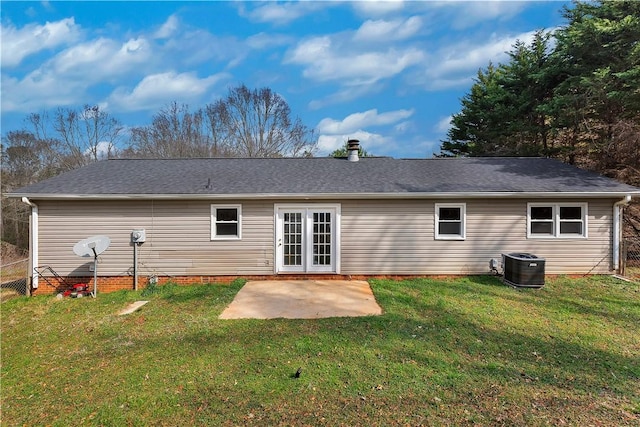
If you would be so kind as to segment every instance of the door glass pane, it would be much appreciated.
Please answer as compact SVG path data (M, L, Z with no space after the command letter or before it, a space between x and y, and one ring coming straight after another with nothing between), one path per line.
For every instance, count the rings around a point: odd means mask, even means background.
M331 229L331 212L315 212L313 216L313 265L331 265L331 245L330 241Z
M302 213L285 213L283 216L283 264L286 266L302 266L302 261Z

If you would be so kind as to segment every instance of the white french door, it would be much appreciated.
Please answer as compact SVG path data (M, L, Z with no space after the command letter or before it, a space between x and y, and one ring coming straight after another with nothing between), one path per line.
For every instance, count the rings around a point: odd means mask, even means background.
M276 272L323 272L338 273L339 263L339 227L340 205L276 205Z

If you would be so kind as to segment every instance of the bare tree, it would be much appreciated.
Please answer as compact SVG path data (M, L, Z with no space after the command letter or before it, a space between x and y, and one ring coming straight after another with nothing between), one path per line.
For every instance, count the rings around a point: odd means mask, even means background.
M311 156L314 150L313 132L303 125L299 118L292 119L290 108L283 98L269 89L251 90L243 85L231 89L226 97L195 111L191 112L186 104L171 103L154 116L151 125L132 128L129 147L122 153L126 156L153 158L218 157L262 157Z
M154 116L151 125L133 128L131 132L130 148L129 152L133 152L136 156L150 158L173 158L196 157L210 157L210 139L203 110L201 109L191 113L188 106L184 104L180 105L174 101Z
M79 110L68 108L59 108L51 115L47 112L29 114L25 119L26 128L8 132L2 139L2 156L1 181L2 193L54 176L62 172L114 155L116 142L122 132L122 127L117 120L97 107L86 106ZM27 245L28 227L28 208L17 199L2 199L2 238L23 248Z
M24 130L18 131L11 131L3 138L2 163L2 171L10 178L7 182L3 180L3 185L9 184L15 187L27 185L55 175L61 171L58 165L59 140L38 138L34 133Z
M1 156L2 164L0 184L2 194L17 188L34 183L46 178L56 175L59 171L58 141L54 139L40 139L34 133L24 130L19 131L11 131L2 139L2 151ZM7 241L24 249L28 246L28 226L29 210L27 206L18 199L10 199L3 196L1 205L2 231L2 240Z
M111 157L116 154L116 144L122 132L123 128L119 121L98 107L85 105L82 109L78 110L70 108L58 108L54 113L52 126L62 142L69 168L75 168L96 161ZM38 119L36 123L44 129L40 115L31 115L31 121Z
M306 127L299 118L292 119L290 107L282 97L268 88L250 90L244 84L230 89L228 95L212 104L207 105L206 112L212 137L212 146L211 150L214 155L220 150L230 150L237 156L254 157L311 156L317 144L313 141L313 131Z

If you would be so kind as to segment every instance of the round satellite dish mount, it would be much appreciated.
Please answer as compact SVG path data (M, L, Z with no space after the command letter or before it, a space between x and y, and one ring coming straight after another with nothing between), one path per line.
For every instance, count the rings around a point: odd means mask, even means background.
M109 237L99 235L101 236L94 236L81 240L74 245L73 250L75 254L81 257L96 257L105 251L109 246L111 242Z
M80 257L93 257L94 261L94 285L92 294L94 298L97 296L97 272L98 256L104 252L109 246L111 242L109 237L101 235L94 236L81 240L74 245L73 249L74 253Z

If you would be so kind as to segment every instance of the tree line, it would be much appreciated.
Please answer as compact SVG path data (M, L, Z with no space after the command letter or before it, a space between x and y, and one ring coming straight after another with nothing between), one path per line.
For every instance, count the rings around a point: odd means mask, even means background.
M63 108L26 115L24 129L8 131L2 138L2 157L1 182L3 194L12 190L106 158L264 157L291 157L312 156L316 147L314 132L293 115L285 99L268 88L249 89L245 84L230 88L226 96L192 112L188 105L173 102L154 115L149 125L127 129L120 121L98 106L85 106L81 108ZM24 248L28 246L28 207L19 200L2 198L2 240Z
M440 148L442 156L538 156L553 157L582 168L592 170L636 186L640 186L640 1L580 1L561 10L566 23L554 32L538 31L529 44L519 41L510 50L507 63L488 66L478 72L470 91L461 99L461 111L452 117L450 129ZM636 206L631 208L627 217L627 232L640 236L640 209Z

